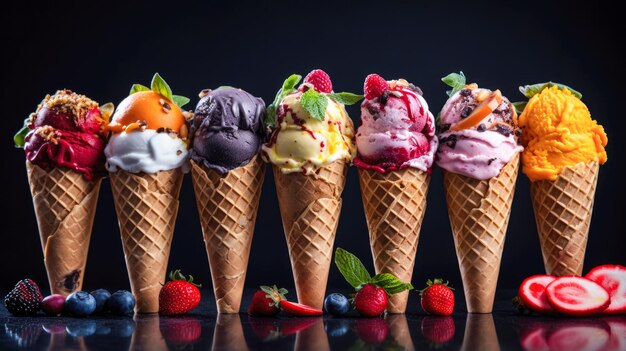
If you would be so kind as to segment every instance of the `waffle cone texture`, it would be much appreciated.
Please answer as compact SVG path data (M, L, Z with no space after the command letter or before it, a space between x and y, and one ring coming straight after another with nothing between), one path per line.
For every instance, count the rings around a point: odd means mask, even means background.
M139 313L156 313L159 309L158 297L161 287L165 280L171 245L179 203L178 198L183 178L183 171L179 168L171 170L158 172L153 174L141 173L135 174L120 170L116 172L110 173L111 184L131 287L137 301L135 311Z
M288 246L297 294L299 302L321 310L323 304L332 255L332 251L342 203L341 196L344 187L348 164L341 159L321 168L314 173L306 175L301 173L283 174L279 167L273 166L273 171L284 230Z
M479 180L458 174L444 171L444 185L450 221L453 233L457 256L462 277L468 312L473 313L488 313L492 312L500 265L511 208L519 166L519 153L503 167L499 175L487 180Z
M359 169L359 175L361 190L376 273L392 273L404 282L411 282L422 221L426 207L426 199L430 178L429 173L413 168L406 168L401 170L390 172L385 174L371 170ZM405 313L409 291L390 296L387 310L391 313Z
M554 181L541 181L531 182L531 195L544 263L547 274L558 276L571 275L582 275L583 265L592 213L599 170L599 166L597 162L588 163L580 163L572 167L566 167Z
M101 180L88 181L79 173L67 168L54 168L48 171L27 161L26 166L44 256L44 260L51 292L53 294L67 295L82 288L84 274Z
M265 166L260 157L256 156L245 166L234 169L223 175L192 160L192 175L197 205L202 227L212 278L218 313L238 313L240 308L250 251L264 176Z

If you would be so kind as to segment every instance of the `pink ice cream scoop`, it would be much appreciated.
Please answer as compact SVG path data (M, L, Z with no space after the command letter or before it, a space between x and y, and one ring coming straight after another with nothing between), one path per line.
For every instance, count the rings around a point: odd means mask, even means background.
M429 172L433 164L435 151L438 143L435 133L435 122L420 89L402 79L388 82L378 75L373 74L368 76L365 82L365 92L366 97L361 106L361 125L356 133L357 155L353 163L359 168L375 170L384 173L409 167L415 168Z
M517 117L512 105L505 97L501 98L501 103L482 118L479 123L468 128L454 130L453 126L472 115L484 99L488 98L492 92L490 90L478 88L474 86L469 86L452 95L445 104L440 114L439 127L439 148L437 152L437 165L446 170L480 180L489 179L499 174L501 170L517 153L522 151L523 147L518 144L519 129L517 129Z

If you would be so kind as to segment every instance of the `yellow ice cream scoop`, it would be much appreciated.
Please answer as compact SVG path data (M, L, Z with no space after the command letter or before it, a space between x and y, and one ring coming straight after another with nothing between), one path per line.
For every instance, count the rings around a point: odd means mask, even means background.
M523 171L531 181L548 180L555 180L565 167L572 166L582 162L586 163L596 161L603 165L607 160L607 155L605 150L608 140L603 127L593 120L587 106L579 99L580 95L563 86L548 84L542 90L531 97L519 118L519 125L523 130L521 139L524 146L522 157Z

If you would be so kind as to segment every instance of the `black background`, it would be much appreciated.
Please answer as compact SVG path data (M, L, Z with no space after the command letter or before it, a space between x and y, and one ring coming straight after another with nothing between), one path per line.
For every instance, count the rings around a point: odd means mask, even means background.
M450 72L463 70L470 80L490 88L500 88L512 101L521 100L517 85L551 80L565 83L581 91L593 115L609 132L608 161L601 169L584 271L601 263L626 263L623 206L624 191L623 166L624 138L619 134L624 127L623 58L617 53L624 40L615 32L624 26L614 9L598 4L565 2L507 3L499 1L438 2L383 1L346 4L335 1L245 2L205 2L201 5L184 2L128 1L126 5L117 7L108 2L68 1L39 5L24 1L15 4L15 10L2 10L2 110L3 126L0 138L2 157L2 220L0 248L0 289L10 288L18 279L29 276L47 288L39 238L25 170L23 150L13 148L12 135L45 95L61 88L70 88L102 103L122 101L133 82L148 85L153 73L159 71L177 94L191 97L193 109L199 90L224 85L240 87L270 102L283 80L291 73L305 74L313 68L323 68L332 78L335 91L361 92L364 76L375 71L388 79L403 77L421 87L434 114L447 99L440 78ZM246 286L274 283L289 287L293 285L288 255L272 177L268 168L260 206ZM428 196L428 206L421 232L413 283L420 287L427 278L442 277L461 287L439 169L435 169ZM541 272L543 267L526 176L520 173L502 261L500 287L516 287L525 276ZM106 288L115 289L129 287L109 183L103 181L87 267L85 289ZM190 176L185 179L169 267L193 273L207 287L211 281ZM344 203L335 244L359 255L368 268L373 269L356 170L353 166L343 195ZM347 287L334 265L330 273L329 287ZM360 117L357 105L347 109L356 123Z

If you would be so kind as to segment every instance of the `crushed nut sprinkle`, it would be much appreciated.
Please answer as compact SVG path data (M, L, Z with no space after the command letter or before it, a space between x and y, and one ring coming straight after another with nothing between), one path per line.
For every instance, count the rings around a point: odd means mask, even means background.
M46 141L51 142L54 144L58 144L58 138L60 137L60 133L53 127L49 126L41 126L43 127L39 127L33 132L36 134L40 136Z
M208 95L212 90L210 89L204 89L203 90L202 89L198 95L201 99L202 98Z
M189 110L190 111L184 111L182 112L184 119L188 122L192 120L194 116L194 115L193 111Z
M408 89L413 91L418 94L418 95L423 96L423 91L417 86L411 83L411 84L408 85Z
M188 128L186 124L183 124L180 128L179 133L181 137L181 138L185 139L188 135Z
M50 109L54 109L67 114L76 119L84 117L87 112L94 107L98 107L98 103L83 95L78 94L68 89L62 89L64 90L59 90L53 95L47 95L42 102L38 105L35 115L45 106ZM34 118L31 114L31 120Z

